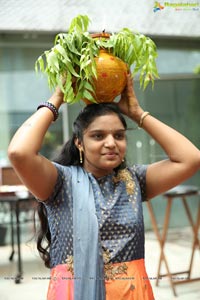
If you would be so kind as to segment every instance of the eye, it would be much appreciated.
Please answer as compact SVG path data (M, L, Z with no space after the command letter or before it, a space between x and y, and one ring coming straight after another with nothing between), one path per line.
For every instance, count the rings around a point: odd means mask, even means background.
M99 133L95 133L97 134L93 134L92 137L93 139L98 140L102 140L104 136L102 135L104 134Z
M114 138L118 140L122 140L125 139L125 133L123 132L117 132L119 133L115 133Z

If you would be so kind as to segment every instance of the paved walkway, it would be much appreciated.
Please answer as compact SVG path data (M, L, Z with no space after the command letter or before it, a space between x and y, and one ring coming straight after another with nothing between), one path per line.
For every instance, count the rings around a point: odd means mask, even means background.
M23 269L24 271L23 281L19 284L15 284L13 279L16 273L16 256L12 263L8 259L10 252L10 247L8 246L0 247L0 300L46 300L45 296L47 291L48 283L49 270L44 267L38 255L33 243L22 244ZM158 243L153 232L146 232L146 265L148 274L151 279L152 286L154 291L155 300L200 300L200 281L176 286L178 297L174 297L168 280L167 278L160 280L160 284L159 287L155 287L155 281L159 252L160 254ZM189 256L191 252L190 245L191 245L190 241L191 237L190 233L187 229L181 232L182 231L176 229L172 233L166 248L166 252L169 259L170 268L175 271L186 269L188 266ZM200 277L200 255L196 250L193 272L193 276L197 276Z

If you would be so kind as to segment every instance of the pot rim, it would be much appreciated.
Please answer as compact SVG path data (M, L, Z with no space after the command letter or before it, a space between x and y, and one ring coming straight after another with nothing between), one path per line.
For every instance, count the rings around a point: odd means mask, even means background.
M105 38L109 39L111 35L111 34L103 31L99 33L92 33L91 36L93 38Z

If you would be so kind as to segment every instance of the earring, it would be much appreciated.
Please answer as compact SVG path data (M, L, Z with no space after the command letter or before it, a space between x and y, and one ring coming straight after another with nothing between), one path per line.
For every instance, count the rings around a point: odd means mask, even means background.
M82 150L80 146L79 149L79 154L80 164L82 164L83 163Z
M122 160L123 163L125 161L123 157Z

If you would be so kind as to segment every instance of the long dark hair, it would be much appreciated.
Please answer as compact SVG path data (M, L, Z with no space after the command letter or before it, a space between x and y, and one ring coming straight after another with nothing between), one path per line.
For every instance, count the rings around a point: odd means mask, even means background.
M101 103L99 104L91 104L85 107L79 114L73 124L72 131L72 136L63 146L59 154L53 161L65 166L74 165L81 165L79 159L79 152L75 144L75 140L83 141L83 133L88 127L97 117L110 114L116 114L122 123L125 129L127 129L126 121L116 103ZM38 204L37 211L39 218L40 223L40 227L37 233L37 248L39 252L41 257L44 261L45 267L50 267L50 259L49 250L51 242L51 236L48 224L47 218L47 214L45 206L43 203L39 202ZM124 161L121 165L116 168L117 169L122 168L126 165Z

